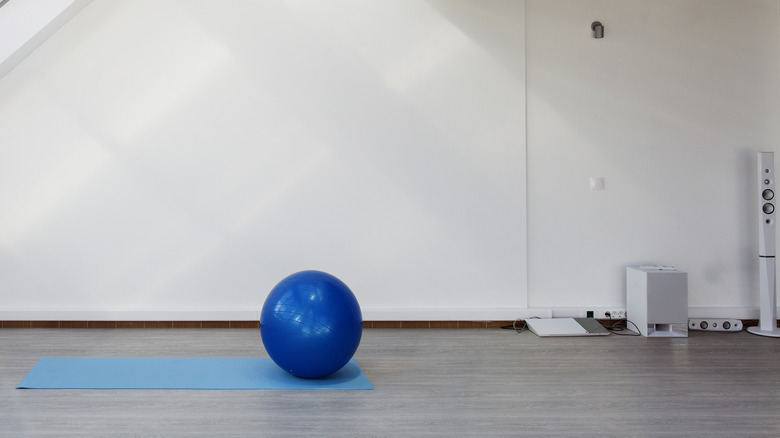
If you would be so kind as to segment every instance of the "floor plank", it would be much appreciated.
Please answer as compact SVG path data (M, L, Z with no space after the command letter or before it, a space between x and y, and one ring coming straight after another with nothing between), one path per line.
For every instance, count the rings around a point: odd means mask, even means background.
M497 329L366 329L356 359L374 386L375 391L177 391L155 390L19 390L13 389L41 356L219 356L266 356L257 329L77 329L26 328L0 330L0 436L307 436L676 436L780 436L780 340L742 333L690 332L690 338L664 339L617 336L590 338L540 338L531 333Z

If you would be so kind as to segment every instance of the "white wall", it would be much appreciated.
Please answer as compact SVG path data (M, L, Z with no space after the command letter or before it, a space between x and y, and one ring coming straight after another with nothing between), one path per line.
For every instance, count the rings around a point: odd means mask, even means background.
M354 289L367 319L510 319L526 306L525 139L523 2L505 0L475 3L467 1L233 1L94 1L0 81L0 319L255 319L268 291L285 276L300 269L321 269L337 275Z
M625 265L648 263L673 265L689 273L690 315L758 318L757 269L757 218L754 193L755 151L780 151L780 92L780 30L779 1L686 0L528 0L526 14L527 49L529 305L533 307L578 308L597 306L622 308L625 304ZM605 176L606 191L589 191L589 176ZM596 19L605 25L605 39L592 39L590 25Z
M508 319L533 311L575 315L585 308L625 306L624 266L639 263L668 263L688 272L690 316L758 317L756 220L753 211L754 151L780 148L780 17L778 0L641 0L411 1L398 2L229 2L109 2L95 1L0 82L0 267L0 319L120 318L246 319L254 316L268 289L285 274L303 268L326 269L342 277L357 293L368 319ZM606 177L606 191L589 191L589 176ZM604 22L607 37L593 40L589 23Z

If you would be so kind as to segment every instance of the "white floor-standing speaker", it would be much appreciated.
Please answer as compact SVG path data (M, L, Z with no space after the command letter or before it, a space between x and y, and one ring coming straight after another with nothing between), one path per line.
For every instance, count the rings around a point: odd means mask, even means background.
M748 332L758 335L776 337L780 337L780 331L777 327L776 277L776 264L775 199L774 160L772 152L759 152L757 156L758 166L758 186L757 190L759 212L759 279L760 313L759 326L748 327Z

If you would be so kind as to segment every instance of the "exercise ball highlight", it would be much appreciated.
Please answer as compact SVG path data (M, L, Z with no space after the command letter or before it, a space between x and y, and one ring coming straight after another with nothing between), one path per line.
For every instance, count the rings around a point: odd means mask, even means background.
M260 317L260 328L262 341L269 356L278 366L295 376L303 378L318 378L327 376L337 371L347 364L358 348L362 335L362 315L357 299L347 285L333 275L321 271L309 270L295 273L285 278L272 289L264 303Z

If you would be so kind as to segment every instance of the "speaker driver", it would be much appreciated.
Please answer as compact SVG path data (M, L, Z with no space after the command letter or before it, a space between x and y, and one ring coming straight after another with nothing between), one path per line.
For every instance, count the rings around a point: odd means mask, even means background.
M774 192L770 189L765 189L762 193L762 195L765 200L769 200L773 199L774 195Z
M767 203L763 205L763 212L766 214L771 214L773 213L775 209L772 203Z

